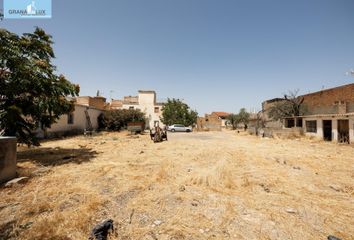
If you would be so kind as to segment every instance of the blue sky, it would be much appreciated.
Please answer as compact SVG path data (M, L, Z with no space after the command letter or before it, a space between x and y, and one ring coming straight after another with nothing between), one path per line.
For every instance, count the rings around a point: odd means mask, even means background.
M26 20L5 20L0 23L0 27L19 34L33 31L35 26L43 27L55 40L56 63L59 72L64 74L69 80L81 85L81 95L94 95L98 89L107 97L119 98L125 95L135 95L139 89L156 90L159 98L173 97L182 99L202 115L207 112L216 111L238 112L241 107L261 109L261 101L280 96L288 90L300 89L300 94L354 82L354 78L344 73L354 67L354 0L298 0L294 1L278 0L217 0L114 0L108 1L52 0L52 19Z

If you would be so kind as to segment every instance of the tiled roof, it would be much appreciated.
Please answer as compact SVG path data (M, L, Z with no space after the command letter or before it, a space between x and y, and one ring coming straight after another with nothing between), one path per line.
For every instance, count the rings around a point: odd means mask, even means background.
M226 117L230 115L230 113L224 112L213 112L210 114L214 114L218 116L219 117Z

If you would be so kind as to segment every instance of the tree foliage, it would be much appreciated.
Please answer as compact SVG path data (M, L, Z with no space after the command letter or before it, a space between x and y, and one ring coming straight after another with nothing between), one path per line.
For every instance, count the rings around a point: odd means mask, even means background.
M296 90L292 91L289 91L289 93L288 94L284 94L284 97L280 100L282 101L275 102L273 106L271 106L268 112L268 116L273 119L275 120L279 120L288 117L300 116L306 113L306 107L303 103L305 98L297 96L299 91L300 90Z
M243 123L244 125L248 124L250 115L246 110L245 108L241 108L238 114L230 114L227 118L227 119L230 123L232 126L233 130L235 130L236 129L238 124Z
M118 131L126 127L129 122L145 122L146 120L145 113L141 112L140 110L134 109L117 109L119 110L108 111L99 115L98 120L99 128L102 129L114 130Z
M38 145L38 140L35 136L34 132L38 127L45 128L49 128L60 116L73 110L73 103L67 100L67 96L77 96L79 92L79 86L71 83L62 75L56 75L56 68L51 61L55 57L52 46L52 37L37 27L33 33L25 33L21 37L4 29L0 29L0 128L6 136L17 136L19 142Z
M250 116L250 115L246 110L245 108L241 108L238 114L238 116L240 123L242 123L246 125L247 124L248 124Z
M198 113L195 111L190 109L190 107L185 103L178 99L168 99L167 103L164 104L162 110L162 114L161 121L166 125L178 124L182 124L186 126L190 126L197 122Z
M239 123L240 122L239 117L237 114L232 114L234 113L230 114L227 116L227 120L229 121L231 125L233 130L234 130L238 127L237 126Z

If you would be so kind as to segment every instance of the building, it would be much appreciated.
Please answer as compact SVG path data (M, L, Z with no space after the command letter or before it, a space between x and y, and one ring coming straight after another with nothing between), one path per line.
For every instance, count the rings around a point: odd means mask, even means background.
M267 100L262 103L262 110L259 114L266 128L277 129L282 129L283 127L283 122L281 121L275 121L271 118L269 117L268 113L271 108L275 105L285 100L282 98L275 98L273 99Z
M221 129L227 127L228 125L227 115L228 117L229 115L229 113L223 112L213 112L210 114L205 114L205 116L203 117L198 117L197 120L197 125L196 127L197 131L221 131Z
M333 141L343 143L354 143L354 83L345 85L329 89L325 89L320 91L299 96L299 98L303 98L303 105L306 110L305 114L301 116L294 116L283 119L282 125L284 129L295 128L300 128L306 136L314 136L314 137L328 141ZM263 111L266 113L272 103L282 101L282 99L278 99L275 101L269 100L263 103Z
M215 115L221 122L221 127L224 128L228 126L229 120L228 122L227 118L230 114L231 113L223 112L213 112L209 115Z
M138 96L126 96L121 100L116 100L112 99L109 109L113 110L116 109L135 109L140 110L145 113L147 118L146 127L152 128L156 126L164 127L164 125L161 121L163 103L156 101L156 91L152 91L138 90Z
M44 130L37 130L37 137L56 137L75 134L82 133L86 130L96 130L98 127L98 116L105 111L105 109L107 106L105 98L100 96L95 97L85 96L74 98L74 111L68 114L63 115L49 128Z

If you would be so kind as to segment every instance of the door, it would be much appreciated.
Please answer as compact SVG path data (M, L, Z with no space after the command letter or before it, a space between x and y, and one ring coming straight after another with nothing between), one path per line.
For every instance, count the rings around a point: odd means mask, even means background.
M338 120L338 142L341 143L350 143L349 140L349 120Z
M175 126L178 126L176 127L176 131L182 132L185 131L184 126L179 124Z
M332 141L332 120L323 120L323 137L325 141Z

